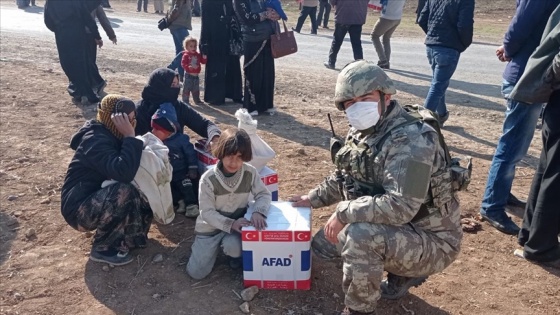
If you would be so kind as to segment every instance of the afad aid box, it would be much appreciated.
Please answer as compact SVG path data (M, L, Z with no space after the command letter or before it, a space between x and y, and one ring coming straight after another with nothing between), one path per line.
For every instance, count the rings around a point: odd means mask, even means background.
M267 219L268 227L264 230L259 231L252 227L243 227L242 232L243 264L244 286L247 287L255 285L263 289L294 290L309 290L311 285L311 209L302 207L295 208L291 206L291 202L272 202ZM250 220L253 209L253 203L251 203L245 217Z

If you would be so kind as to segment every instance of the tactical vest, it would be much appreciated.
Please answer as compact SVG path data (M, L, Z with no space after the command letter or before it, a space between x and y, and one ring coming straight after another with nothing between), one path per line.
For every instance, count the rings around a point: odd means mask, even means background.
M446 166L431 175L428 194L417 217L427 215L428 208L442 208L452 199L453 192L466 189L469 183L472 170L471 158L467 156L468 167L461 167L459 158L451 158L439 126L439 122L434 113L417 105L407 105L403 107L408 114L404 115L406 121L386 131L372 147L364 141L357 142L351 136L334 156L333 160L338 170L342 171L339 183L340 193L345 199L350 200L365 196L372 196L385 193L384 187L374 181L374 174L384 172L379 164L374 163L376 156L380 152L384 142L392 132L398 132L398 128L403 128L409 125L426 123L436 130L440 146L444 152Z

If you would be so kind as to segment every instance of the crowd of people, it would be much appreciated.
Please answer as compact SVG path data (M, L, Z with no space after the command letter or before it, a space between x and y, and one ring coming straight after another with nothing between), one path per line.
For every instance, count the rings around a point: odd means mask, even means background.
M164 191L169 191L175 211L196 219L195 238L186 270L193 279L202 279L212 272L220 247L233 269L241 266L241 227L252 225L264 230L271 197L254 167L246 163L252 159L251 142L245 131L235 128L222 130L191 107L190 94L194 104L201 104L199 76L205 63L204 102L219 106L229 99L242 104L253 115L274 114L275 67L269 37L284 14L263 0L202 0L200 41L191 35L192 0L173 0L171 8L177 13L168 26L176 47L175 58L169 66L152 71L137 103L121 95L109 94L99 101L106 84L95 65L95 50L103 44L94 19L98 19L109 37L116 45L116 35L107 24L101 1L80 1L46 0L45 23L54 33L62 67L70 82L68 90L75 101L98 104L97 117L85 123L72 138L70 146L74 151L62 190L62 213L68 224L78 231L95 231L90 259L119 266L132 262L131 249L145 247L152 219L157 219L151 209L152 200L168 198ZM453 172L450 156L440 131L449 117L444 95L461 56L473 40L474 0L419 0L417 22L424 32L427 58L432 70L432 81L423 106L436 125L414 116L410 107L403 106L392 96L398 91L385 71L391 68L390 38L401 21L404 1L381 0L381 15L370 35L379 59L377 63L363 60L361 33L366 19L369 0L304 0L295 31L300 32L306 17L311 16L311 32L315 34L321 21L326 29L331 4L335 12L333 41L325 67L334 68L344 37L349 33L355 61L340 69L335 88L335 107L346 114L350 127L347 136L330 150L336 170L308 194L290 197L294 206L318 208L336 204L336 210L311 242L317 256L327 259L343 258L344 315L374 314L379 298L398 299L432 275L446 269L459 255L462 237L461 216L457 193L462 186ZM555 208L554 193L560 191L558 168L560 133L557 119L560 103L560 0L518 0L517 9L496 55L500 61L507 62L502 89L507 106L503 128L490 169L480 212L483 219L501 232L517 236L521 247L513 254L535 263L560 268L559 213ZM543 147L527 203L510 194L516 165L527 152L540 114L543 120L542 135ZM184 132L185 126L207 141L207 147L219 161L215 168L200 174L192 142ZM165 150L158 165L142 165L150 133L160 140ZM507 205L526 207L521 230L504 212ZM154 186L138 185L140 168L162 173ZM256 210L250 220L244 219L250 192L254 197ZM316 20L317 5L322 7ZM242 42L240 49L231 43Z

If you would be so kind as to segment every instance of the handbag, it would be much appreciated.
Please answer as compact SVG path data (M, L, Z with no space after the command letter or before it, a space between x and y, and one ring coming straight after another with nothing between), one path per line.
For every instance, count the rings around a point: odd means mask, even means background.
M166 17L163 18L158 21L158 30L159 28L161 32L162 31L167 28L168 28L169 25Z
M275 23L276 27L275 33L271 35L270 39L271 43L272 56L275 58L278 58L295 53L298 51L296 39L295 41L294 31L288 31L285 21L282 21L284 26L284 32L280 32L280 28L279 23Z

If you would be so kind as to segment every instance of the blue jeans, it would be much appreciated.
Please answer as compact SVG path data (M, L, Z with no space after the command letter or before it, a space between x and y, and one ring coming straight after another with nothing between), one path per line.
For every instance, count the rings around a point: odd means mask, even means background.
M175 46L176 51L175 52L176 56L168 67L168 68L177 70L179 74L181 81L182 81L184 74L184 70L181 65L182 54L183 48L183 41L189 34L188 28L183 27L176 29L170 29L170 32L173 38Z
M492 216L493 213L505 212L505 208L512 184L515 173L515 166L526 154L534 134L539 115L543 104L539 103L529 104L513 100L508 98L515 85L514 83L504 81L502 85L502 93L507 101L507 108L503 125L503 132L498 141L497 147L490 168L487 182L480 212Z
M455 71L458 63L459 62L460 52L454 49L440 46L426 46L427 56L433 72L431 86L426 98L424 106L425 107L441 116L447 115L447 110L445 102L445 94L451 78Z

